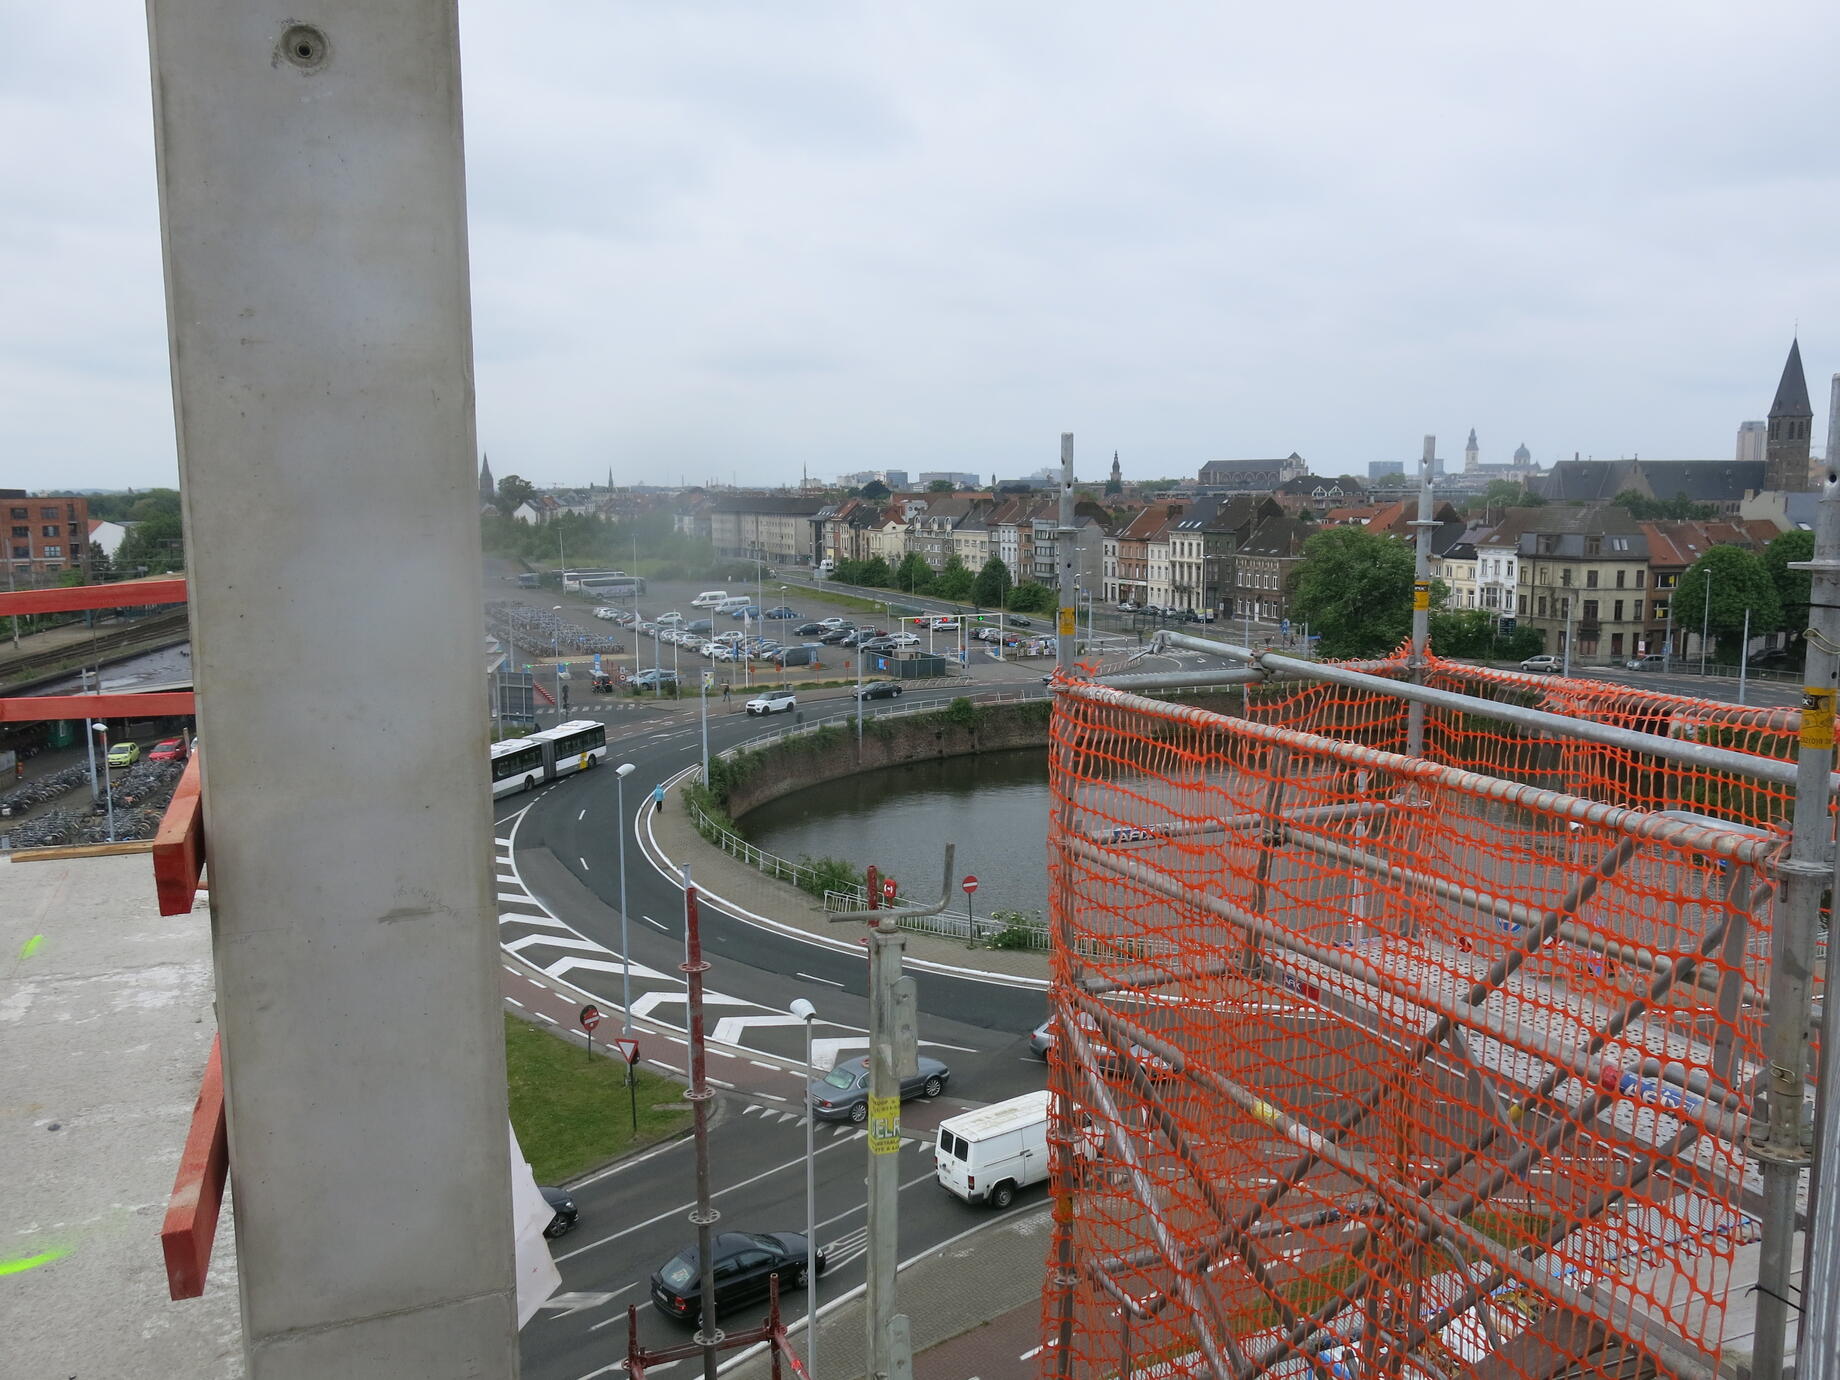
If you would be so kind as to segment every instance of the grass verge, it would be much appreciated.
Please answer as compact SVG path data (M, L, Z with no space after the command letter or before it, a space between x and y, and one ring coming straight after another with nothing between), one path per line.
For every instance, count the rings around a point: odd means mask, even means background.
M505 1018L510 1115L521 1147L540 1184L559 1184L607 1160L663 1139L690 1126L690 1104L682 1100L682 1085L639 1068L636 1072L637 1135L633 1131L624 1066L616 1060L594 1054L508 1014Z

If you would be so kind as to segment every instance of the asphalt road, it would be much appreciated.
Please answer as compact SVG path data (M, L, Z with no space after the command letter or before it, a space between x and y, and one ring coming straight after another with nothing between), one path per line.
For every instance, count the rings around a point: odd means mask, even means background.
M684 897L638 846L653 787L699 761L702 734L696 717L634 721L609 756L635 765L621 795L608 768L565 779L531 797L511 797L497 807L501 933L515 957L592 993L608 1013L604 1039L620 1024L619 839L624 835L633 1006L648 1062L676 1071L687 1013L681 976ZM705 904L699 918L710 970L705 1030L734 1052L710 1062L720 1092L711 1161L724 1230L804 1229L803 1025L785 1012L794 996L819 1005L820 1063L866 1046L866 966L859 951L822 948L770 931ZM578 1231L555 1244L563 1290L522 1333L524 1372L541 1380L575 1380L608 1372L625 1352L625 1305L641 1304L641 1339L652 1347L687 1341L688 1331L657 1314L645 1294L648 1274L695 1238L687 1216L694 1186L692 1151L680 1141L572 1187L582 1214ZM950 1197L931 1180L931 1133L946 1115L1044 1086L1045 1065L1026 1051L1028 1033L1046 1014L1043 992L927 973L918 976L922 1049L947 1063L953 1075L943 1096L903 1107L901 1255L917 1254L994 1219ZM862 1282L866 1144L855 1126L818 1123L818 1241L832 1263L820 1287L832 1299ZM527 1014L567 1029L572 1001L520 985L514 973L506 990ZM711 751L786 726L784 721L720 714L710 718ZM805 703L806 721L854 717L853 698ZM877 710L946 701L964 689L917 690ZM1037 1209L1038 1189L1011 1211Z

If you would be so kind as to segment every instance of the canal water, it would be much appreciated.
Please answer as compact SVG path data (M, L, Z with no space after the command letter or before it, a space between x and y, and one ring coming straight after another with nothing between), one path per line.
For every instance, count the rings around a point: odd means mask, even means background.
M1045 913L1047 890L1045 843L1049 802L1046 752L1038 748L962 756L863 773L799 790L750 811L738 824L745 837L763 849L795 860L802 854L843 858L861 868L871 863L896 878L905 897L934 898L946 842L956 843L955 877L973 874L980 880L972 905L980 916L1001 908ZM953 911L962 911L962 891L954 896Z

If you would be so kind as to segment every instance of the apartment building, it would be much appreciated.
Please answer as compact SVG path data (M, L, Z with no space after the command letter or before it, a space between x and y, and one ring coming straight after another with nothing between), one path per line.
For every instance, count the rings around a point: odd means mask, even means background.
M60 573L69 570L88 571L89 518L86 498L63 496L29 496L25 490L0 490L0 504L4 504L7 519L9 568L16 581L34 575Z

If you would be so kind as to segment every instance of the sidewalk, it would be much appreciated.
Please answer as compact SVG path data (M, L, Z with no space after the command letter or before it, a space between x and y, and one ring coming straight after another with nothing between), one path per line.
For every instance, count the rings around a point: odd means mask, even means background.
M1035 1343L1051 1223L1046 1205L979 1228L978 1209L969 1209L966 1234L902 1265L897 1273L897 1306L910 1320L915 1376L922 1380L1021 1380L1035 1375L1035 1362L1021 1358ZM866 1373L866 1304L860 1286L838 1302L827 1302L820 1278L819 1373L827 1380L855 1380ZM764 1350L748 1351L722 1366L730 1380L771 1380L771 1360ZM809 1352L802 1312L788 1326L791 1343L803 1359ZM800 1300L794 1295L788 1313L800 1312ZM975 1358L976 1370L964 1368Z
M665 811L645 817L653 839L668 861L688 869L699 888L743 910L828 944L855 941L858 931L853 926L831 925L824 917L820 900L784 881L771 878L708 843L690 822L680 789L670 790ZM948 968L1002 983L1043 984L1049 977L1049 956L1042 951L973 949L962 940L911 932L906 933L906 961L911 964Z

